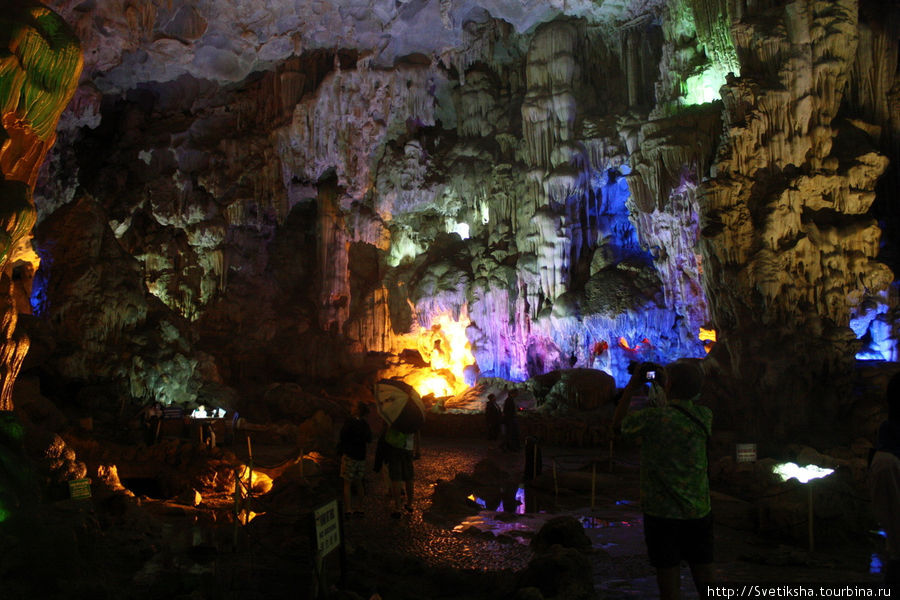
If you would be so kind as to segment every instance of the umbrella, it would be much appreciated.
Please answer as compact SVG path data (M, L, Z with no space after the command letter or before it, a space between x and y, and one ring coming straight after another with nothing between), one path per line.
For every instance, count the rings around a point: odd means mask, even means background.
M425 417L425 409L419 394L410 386L404 382L393 379L381 379L375 386L374 393L377 405L378 412L388 425L403 433L413 433L419 430L424 423Z

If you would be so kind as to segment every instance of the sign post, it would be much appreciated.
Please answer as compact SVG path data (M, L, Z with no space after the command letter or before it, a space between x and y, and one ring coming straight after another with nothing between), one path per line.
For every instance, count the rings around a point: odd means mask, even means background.
M70 498L74 500L83 500L91 498L91 479L87 478L82 478L78 479L68 481L69 486Z
M314 511L314 517L316 534L317 554L322 557L326 555L334 549L340 544L340 536L338 518L339 514L337 500L332 500Z
M313 515L314 534L313 541L315 545L315 571L316 589L313 597L324 597L327 591L326 576L324 565L324 558L335 549L341 547L342 528L340 518L341 514L340 507L337 500L333 500L314 510ZM341 569L343 578L344 565L342 560Z

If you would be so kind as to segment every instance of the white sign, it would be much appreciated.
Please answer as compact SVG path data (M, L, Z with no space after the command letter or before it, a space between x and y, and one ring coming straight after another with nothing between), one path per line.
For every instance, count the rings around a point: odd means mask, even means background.
M314 511L314 518L317 542L317 551L320 557L327 555L328 553L339 546L340 542L340 537L338 515L338 507L336 499Z

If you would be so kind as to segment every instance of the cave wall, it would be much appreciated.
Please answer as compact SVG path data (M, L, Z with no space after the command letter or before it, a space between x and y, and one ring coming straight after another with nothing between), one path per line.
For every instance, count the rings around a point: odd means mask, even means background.
M733 398L728 409L758 434L782 437L812 428L824 430L847 418L852 402L853 359L861 344L848 326L853 312L889 288L894 274L878 259L881 230L871 211L877 183L890 161L880 150L883 124L865 122L845 98L862 93L869 103L883 107L888 97L881 68L896 69L896 45L873 43L872 36L860 36L858 5L854 2L808 2L743 10L732 26L732 36L741 66L740 77L730 77L722 90L727 131L712 168L714 176L701 186L705 283L720 341L712 355L725 373L739 381L754 381L753 388L732 384ZM866 75L860 80L860 57L867 57L882 66L865 68ZM876 81L874 89L860 90Z
M602 338L613 348L607 367L622 379L629 359L702 353L696 330L707 318L694 253L677 260L696 238L696 200L686 189L696 188L697 168L672 183L684 199L663 225L649 216L633 224L628 155L652 106L663 33L645 20L622 31L609 31L575 18L556 20L523 35L507 23L481 15L462 29L469 47L430 61L411 54L387 69L362 51L307 51L227 87L185 73L165 82L140 82L116 95L95 93L101 77L85 83L82 105L72 109L94 117L73 119L72 144L59 150L51 165L70 165L78 174L76 181L109 214L111 227L124 248L142 264L147 290L194 325L199 348L215 352L231 380L275 365L279 376L333 377L371 352L398 354L442 314L469 321L469 339L481 374L521 379L556 368L590 364L589 347ZM309 232L295 249L303 266L290 265L290 250L271 256L272 248L289 245L297 227ZM718 116L713 108L702 117L708 139L700 151L711 154ZM72 193L48 181L47 211ZM617 119L633 107L630 140L618 132ZM314 339L298 356L289 340L295 335ZM349 268L350 247L366 259ZM468 229L464 239L452 236L462 224ZM683 217L694 223L684 236Z
M364 3L352 10L321 3L225 3L111 2L91 6L59 0L51 3L70 24L85 48L85 72L36 189L38 252L51 258L72 207L110 229L95 236L112 245L84 267L96 291L77 301L53 281L67 261L60 253L37 276L49 286L31 301L58 335L78 330L81 301L119 307L117 316L92 320L97 357L108 357L103 372L57 352L46 365L62 378L124 380L137 397L196 402L202 389L366 375L373 369L407 377L426 363L437 323L461 322L475 363L464 374L522 379L568 366L604 368L623 385L628 361L705 356L701 328L715 328L720 336L707 365L715 372L724 424L774 423L776 435L832 424L846 408L854 356L876 331L890 346L892 314L890 253L879 256L881 230L895 228L896 174L898 107L896 23L866 2L755 3L685 0L654 3ZM126 287L92 272L122 269L132 274ZM610 348L596 361L590 349L602 340ZM130 338L139 342L127 352L116 345Z

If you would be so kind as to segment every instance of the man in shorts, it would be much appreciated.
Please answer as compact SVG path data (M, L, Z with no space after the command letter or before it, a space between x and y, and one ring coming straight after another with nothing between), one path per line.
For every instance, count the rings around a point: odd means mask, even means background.
M362 503L364 496L364 478L366 467L366 456L367 444L372 441L372 433L366 418L369 412L368 406L359 401L354 407L350 418L345 421L340 434L340 447L342 454L340 472L344 481L343 492L345 516L363 516ZM352 511L351 507L352 485L356 487L360 503L359 511Z
M683 560L688 562L700 598L707 598L707 585L711 582L713 554L713 530L709 491L707 446L711 432L712 410L695 404L700 395L703 378L699 365L682 359L665 367L645 363L635 370L629 383L624 390L617 416L625 413L633 394L650 384L650 406L626 416L621 422L621 433L625 436L641 440L641 503L644 514L644 529L649 558L656 571L661 600L677 600L680 596L680 567ZM619 424L616 420L612 427L617 431Z

